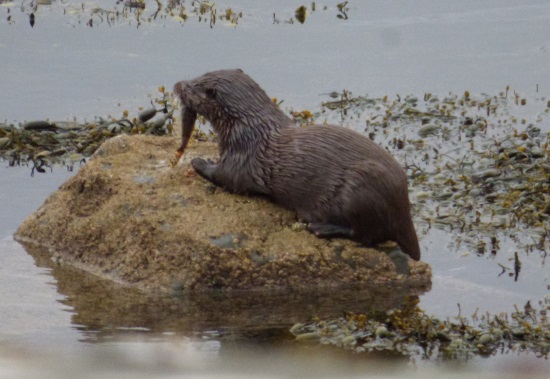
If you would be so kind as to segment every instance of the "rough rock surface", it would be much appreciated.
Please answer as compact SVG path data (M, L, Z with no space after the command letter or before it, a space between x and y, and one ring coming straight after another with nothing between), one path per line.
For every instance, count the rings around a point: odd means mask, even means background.
M304 288L362 286L368 284L406 285L414 292L422 292L431 286L431 269L426 263L413 261L394 251L390 254L361 246L353 242L340 239L330 241L317 238L298 225L294 214L264 199L230 194L208 183L196 175L189 165L190 159L195 156L216 158L217 146L209 142L194 142L187 150L179 165L172 169L168 162L176 147L175 138L123 135L109 140L102 145L85 166L46 200L44 204L19 227L15 237L24 244L38 245L49 250L54 259L121 283L145 289L178 290Z

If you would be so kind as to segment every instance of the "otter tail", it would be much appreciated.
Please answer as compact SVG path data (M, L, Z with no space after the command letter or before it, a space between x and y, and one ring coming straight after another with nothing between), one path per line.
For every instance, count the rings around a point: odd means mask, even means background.
M415 260L420 260L421 254L417 236L412 220L411 221L410 217L406 225L402 225L401 228L397 234L396 242L397 242L403 252L408 255Z

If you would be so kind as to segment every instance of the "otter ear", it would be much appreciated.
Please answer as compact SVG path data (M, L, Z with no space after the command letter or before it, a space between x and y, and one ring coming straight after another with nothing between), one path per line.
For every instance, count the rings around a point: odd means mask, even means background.
M209 89L206 89L205 93L208 98L213 99L216 97L216 90L211 88L207 88Z
M237 69L235 70L241 73L245 73L244 72L243 70L239 68L240 69Z

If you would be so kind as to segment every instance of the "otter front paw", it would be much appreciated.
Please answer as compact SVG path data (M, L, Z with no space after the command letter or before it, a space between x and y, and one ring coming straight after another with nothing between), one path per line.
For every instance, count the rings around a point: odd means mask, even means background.
M201 176L209 181L214 182L213 178L217 167L217 165L210 160L207 161L201 158L194 158L191 160L191 164L196 172Z

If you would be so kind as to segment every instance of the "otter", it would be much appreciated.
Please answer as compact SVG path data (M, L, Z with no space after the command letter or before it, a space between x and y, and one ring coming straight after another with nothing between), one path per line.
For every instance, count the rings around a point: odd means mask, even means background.
M389 153L370 139L354 131L335 125L319 125L299 127L272 101L258 84L240 69L209 72L192 80L177 82L174 87L174 95L181 101L182 129L181 143L171 164L175 165L186 148L198 113L206 118L211 124L219 139L219 161L215 163L198 157L191 160L193 169L205 179L233 193L261 195L297 213L298 218L307 224L307 229L319 237L329 238L343 237L371 246L390 240L397 242L402 251L415 260L420 260L420 248L410 212L406 172Z

